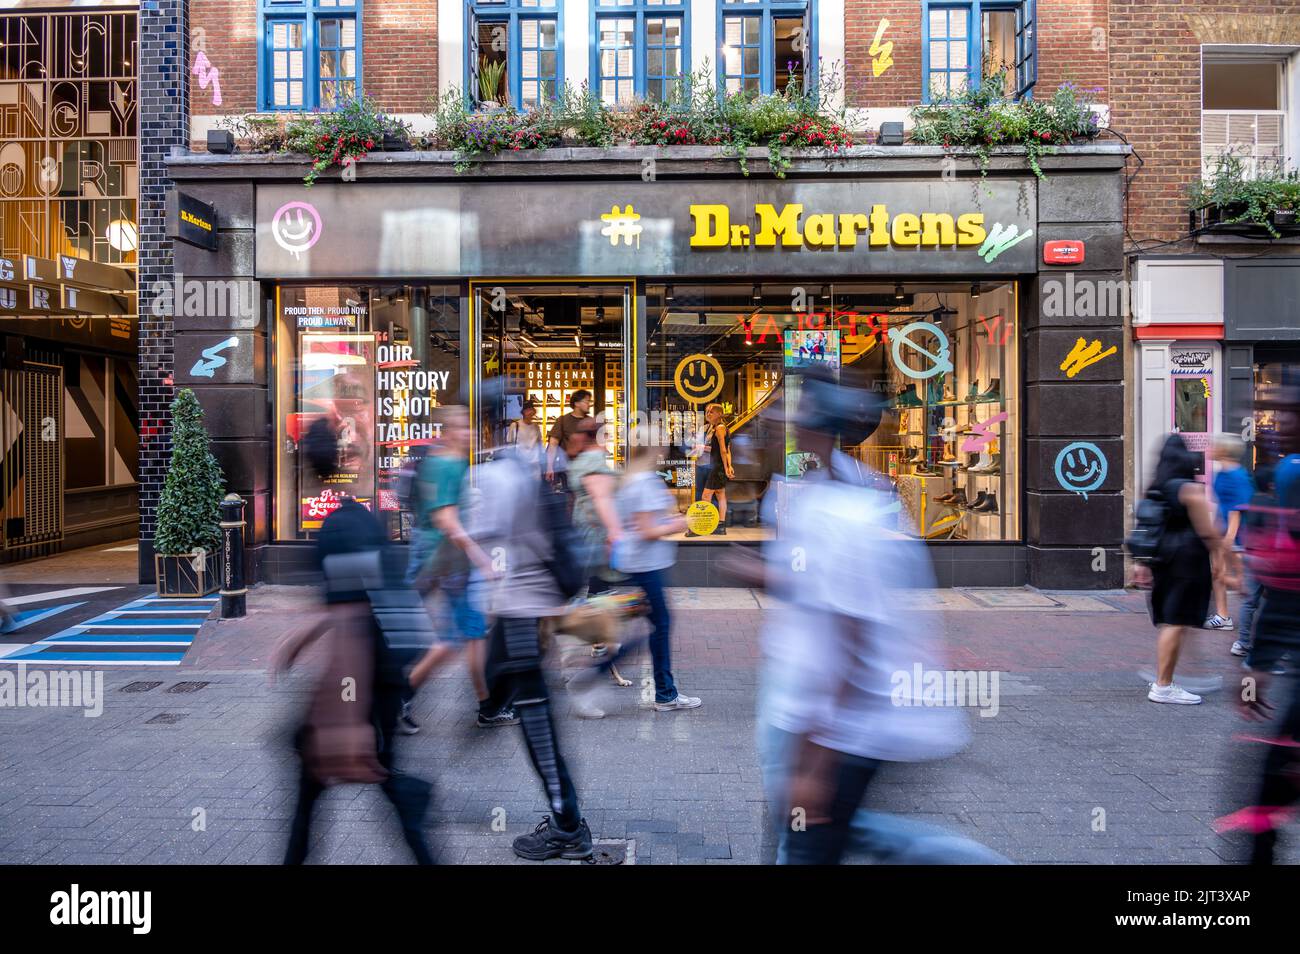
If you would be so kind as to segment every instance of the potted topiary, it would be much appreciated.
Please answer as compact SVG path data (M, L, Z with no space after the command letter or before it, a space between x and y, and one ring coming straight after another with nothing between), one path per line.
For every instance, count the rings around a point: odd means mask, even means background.
M209 438L203 423L203 412L193 391L185 388L178 393L171 406L172 452L156 514L155 549L155 569L159 595L166 597L195 597L208 595L219 587L220 504L224 494L224 475L209 448Z

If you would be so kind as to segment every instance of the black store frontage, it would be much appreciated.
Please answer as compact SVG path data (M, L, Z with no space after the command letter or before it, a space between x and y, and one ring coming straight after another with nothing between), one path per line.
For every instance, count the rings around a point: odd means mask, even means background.
M436 439L435 406L467 402L475 419L478 454L493 444L482 427L484 394L502 395L509 420L531 404L544 436L578 390L590 391L613 464L625 459L629 423L649 426L663 448L658 470L684 513L701 496L700 451L707 407L716 404L733 436L734 478L727 482L725 537L706 518L678 549L675 586L725 585L714 564L726 543L757 544L777 531L783 510L771 474L798 475L817 462L802 459L776 413L797 400L800 374L813 365L879 393L889 409L874 436L846 451L891 477L899 529L929 542L939 585L1109 589L1123 584L1123 315L1045 306L1067 272L1082 283L1122 277L1122 150L1088 145L1048 158L1040 181L1017 155L995 158L986 178L972 164L952 175L940 152L926 147L858 148L846 159L797 159L785 180L739 174L734 163L700 148L658 152L649 179L641 150L573 150L492 161L461 177L443 155L391 154L358 163L356 181L301 186L298 166L260 157L187 155L169 162L177 193L212 208L219 228L216 250L175 242L173 261L177 282L249 287L253 308L174 308L173 384L196 390L231 488L247 500L250 575L266 583L306 580L310 538L344 492L379 512L394 540L408 539L411 515L402 511L396 479L412 447ZM345 473L337 486L315 486L298 456L298 440L320 415L338 427ZM151 548L142 544L142 577L151 573Z

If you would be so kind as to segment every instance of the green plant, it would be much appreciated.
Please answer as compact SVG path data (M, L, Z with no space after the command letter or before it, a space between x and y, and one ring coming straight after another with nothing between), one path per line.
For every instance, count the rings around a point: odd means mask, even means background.
M455 152L455 169L460 172L468 171L476 160L486 155L549 148L559 144L563 135L563 119L552 106L520 113L512 107L484 113L475 111L462 92L451 90L434 102L432 109L433 129L428 140L435 148Z
M1038 178L1045 179L1039 160L1060 146L1082 138L1093 138L1100 132L1097 117L1092 108L1091 91L1084 91L1072 83L1064 83L1048 101L1032 100L1010 101L1005 97L1006 73L1005 69L987 75L976 89L968 88L953 96L915 107L910 111L913 123L911 138L915 143L969 151L977 157L982 175L986 177L993 149L1002 146L1018 146L1024 149L1031 169Z
M209 438L203 422L203 412L192 390L182 389L171 404L171 457L156 513L155 551L165 555L176 555L215 550L220 541L220 504L224 491L224 475L209 448Z
M506 68L505 60L490 60L485 56L481 56L477 76L480 102L505 104L506 100L502 86Z
M284 117L275 115L267 116L252 114L248 115L227 115L218 122L218 127L231 131L237 141L242 143L247 151L255 153L266 153L278 151L285 147L286 137Z
M1221 220L1225 224L1252 224L1262 227L1274 238L1281 237L1272 219L1275 212L1300 212L1300 172L1266 172L1248 175L1244 161L1236 154L1226 153L1217 158L1208 178L1202 177L1189 188L1189 201L1192 211L1214 207L1230 214Z
M346 102L339 110L310 113L294 119L287 126L285 147L288 151L306 154L312 158L312 167L304 178L304 184L309 188L323 172L336 165L342 167L346 161L361 159L388 135L409 139L412 131L409 125L380 111L368 97L363 96Z

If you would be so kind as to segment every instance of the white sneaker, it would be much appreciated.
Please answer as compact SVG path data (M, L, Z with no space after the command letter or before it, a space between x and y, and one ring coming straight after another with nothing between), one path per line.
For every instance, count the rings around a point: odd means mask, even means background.
M667 702L655 702L654 707L656 711L667 711L681 709L692 709L702 706L702 699L698 697L693 697L687 696L679 692L676 698Z
M607 713L598 705L599 690L592 673L588 671L577 676L570 680L568 687L575 713L581 718L590 719L603 719Z
M1230 647L1230 653L1235 656L1242 657L1246 656L1248 653L1248 648L1239 640L1235 640Z
M1235 624L1231 617L1225 617L1215 614L1206 621L1203 628L1209 629L1226 630L1235 629Z
M1201 704L1202 700L1201 696L1191 693L1172 683L1167 686L1159 686L1152 682L1148 694L1148 698L1151 702L1187 705Z

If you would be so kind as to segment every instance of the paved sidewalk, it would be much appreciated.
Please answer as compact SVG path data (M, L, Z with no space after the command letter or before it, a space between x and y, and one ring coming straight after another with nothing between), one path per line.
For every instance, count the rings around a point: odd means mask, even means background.
M942 590L916 594L924 622L943 634L950 669L998 669L1002 707L995 718L971 717L974 739L965 752L940 764L890 767L869 790L870 806L950 827L1022 863L1217 863L1240 860L1241 839L1214 835L1212 819L1244 804L1260 752L1230 737L1241 729L1226 696L1239 676L1226 633L1199 632L1185 649L1179 676L1223 677L1225 687L1197 708L1149 704L1138 671L1152 666L1154 637L1139 594L1045 594L1030 590ZM178 670L109 670L104 677L106 706L100 719L70 709L0 708L0 862L275 863L281 855L294 796L295 764L286 740L311 686L309 672L295 673L273 689L264 672L273 642L315 606L311 590L262 586L251 592L247 620L208 620ZM705 698L701 710L660 714L639 705L639 689L607 688L607 719L594 722L574 718L562 689L555 690L562 742L596 838L628 840L634 863L758 863L771 857L753 739L753 705L764 597L745 590L675 590L674 669L684 690ZM508 844L547 811L517 728L481 730L473 726L473 695L462 667L453 663L422 691L415 707L423 732L402 742L404 764L437 781L432 842L445 863L515 863ZM317 815L316 862L403 863L409 860L388 805L373 787L345 786L328 792ZM649 673L648 655L623 668L638 686ZM1289 843L1281 857L1293 862L1300 856Z

